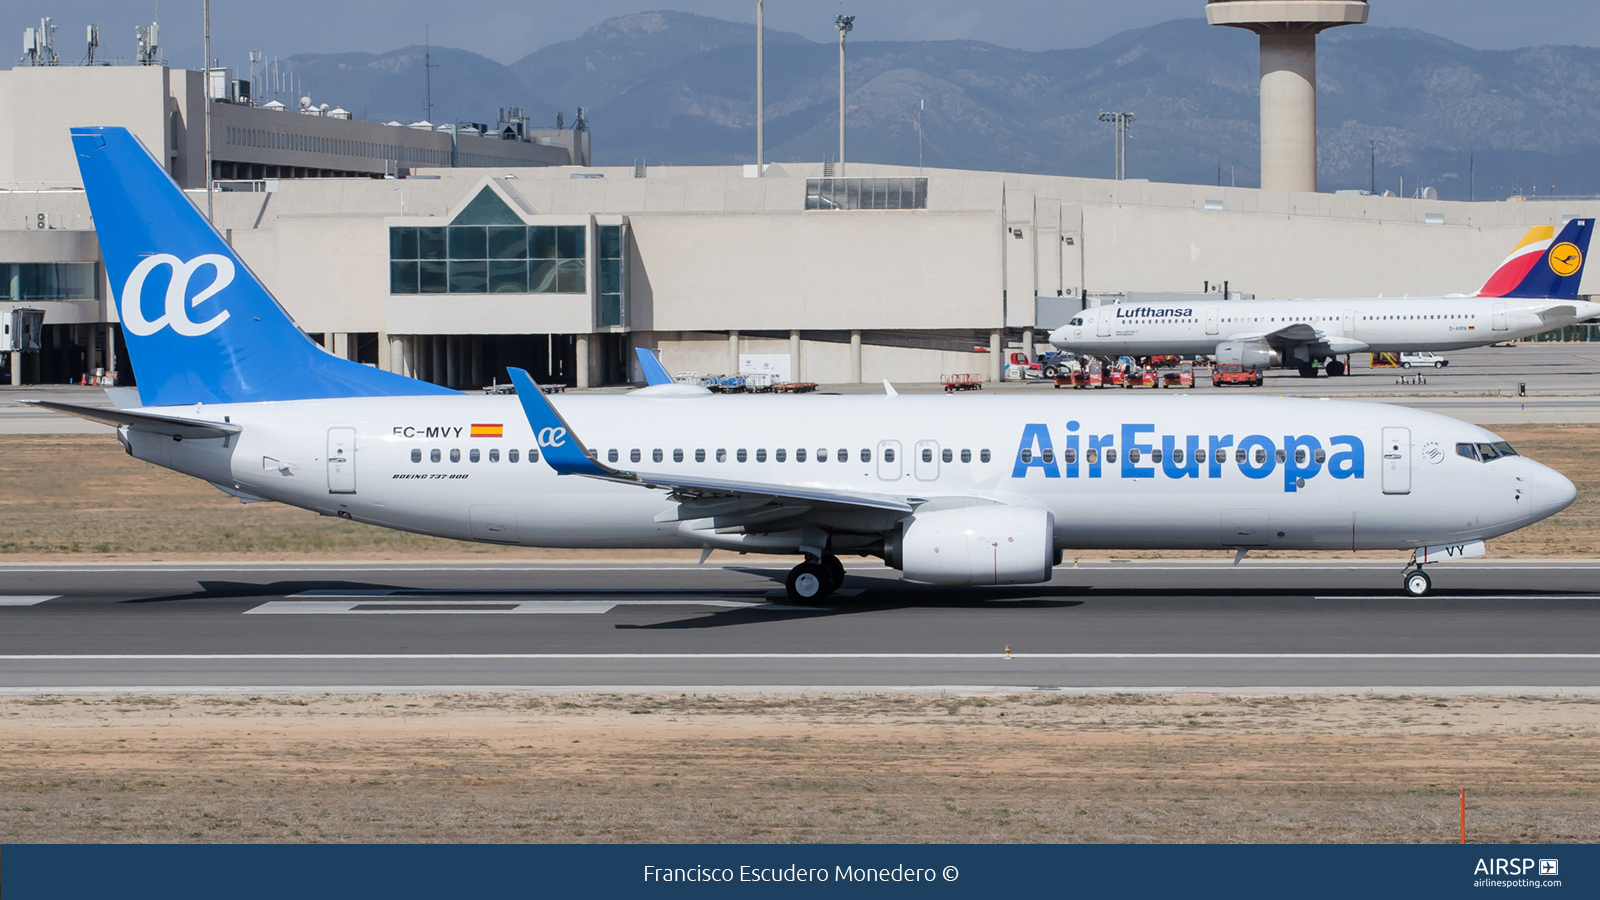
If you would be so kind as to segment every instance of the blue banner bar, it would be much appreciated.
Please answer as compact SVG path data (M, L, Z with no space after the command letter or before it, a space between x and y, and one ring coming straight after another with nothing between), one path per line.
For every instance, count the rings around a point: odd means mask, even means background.
M1600 847L1541 845L1390 846L1208 845L1154 846L810 845L343 846L337 845L7 845L0 849L0 891L7 900L254 898L279 900L519 897L564 896L606 897L757 896L787 897L876 896L1175 897L1418 898L1507 896L1555 890L1557 897L1592 897L1600 893Z

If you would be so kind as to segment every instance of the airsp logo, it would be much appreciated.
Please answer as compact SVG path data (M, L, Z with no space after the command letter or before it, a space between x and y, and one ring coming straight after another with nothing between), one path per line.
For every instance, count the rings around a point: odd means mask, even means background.
M230 313L225 310L203 322L195 322L189 316L184 304L190 281L198 269L210 265L214 276L209 284L188 301L188 307L197 307L230 284L235 276L235 266L232 260L220 254L204 254L185 262L170 254L156 254L142 259L125 282L121 295L121 319L128 331L139 336L149 336L169 326L177 334L187 337L202 336L217 328L228 319ZM163 313L152 320L146 320L142 307L144 283L149 274L161 265L171 267L171 279L167 288Z
M563 446L567 435L566 429L559 427L541 429L537 435L539 445L546 448Z
M1444 453L1438 442L1431 441L1424 444L1421 450L1421 454L1424 460L1431 464L1437 465L1441 463L1445 457Z

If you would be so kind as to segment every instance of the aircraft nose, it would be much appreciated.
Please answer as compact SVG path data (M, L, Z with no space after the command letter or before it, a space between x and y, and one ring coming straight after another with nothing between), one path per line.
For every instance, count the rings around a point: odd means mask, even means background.
M1066 342L1067 338L1067 330L1069 326L1061 326L1049 334L1048 341L1053 344L1061 344Z
M1577 489L1573 483L1560 473L1540 463L1530 460L1531 469L1530 476L1531 513L1530 522L1536 522L1552 516L1573 504L1577 497Z

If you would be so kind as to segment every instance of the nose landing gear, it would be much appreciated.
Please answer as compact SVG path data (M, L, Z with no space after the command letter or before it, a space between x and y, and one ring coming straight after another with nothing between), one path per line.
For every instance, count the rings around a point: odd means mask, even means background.
M1408 596L1420 598L1430 593L1432 587L1430 578L1419 565L1403 574L1403 589Z
M785 588L789 599L794 602L818 601L827 597L842 585L845 575L844 567L836 556L828 555L815 560L809 558L792 569L786 579Z

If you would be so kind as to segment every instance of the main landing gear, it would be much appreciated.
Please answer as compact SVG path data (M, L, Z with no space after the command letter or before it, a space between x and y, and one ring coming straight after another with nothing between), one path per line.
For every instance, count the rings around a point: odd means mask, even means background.
M844 564L835 556L829 555L816 560L810 558L793 568L787 576L785 587L789 599L797 603L824 599L841 586L845 576Z

